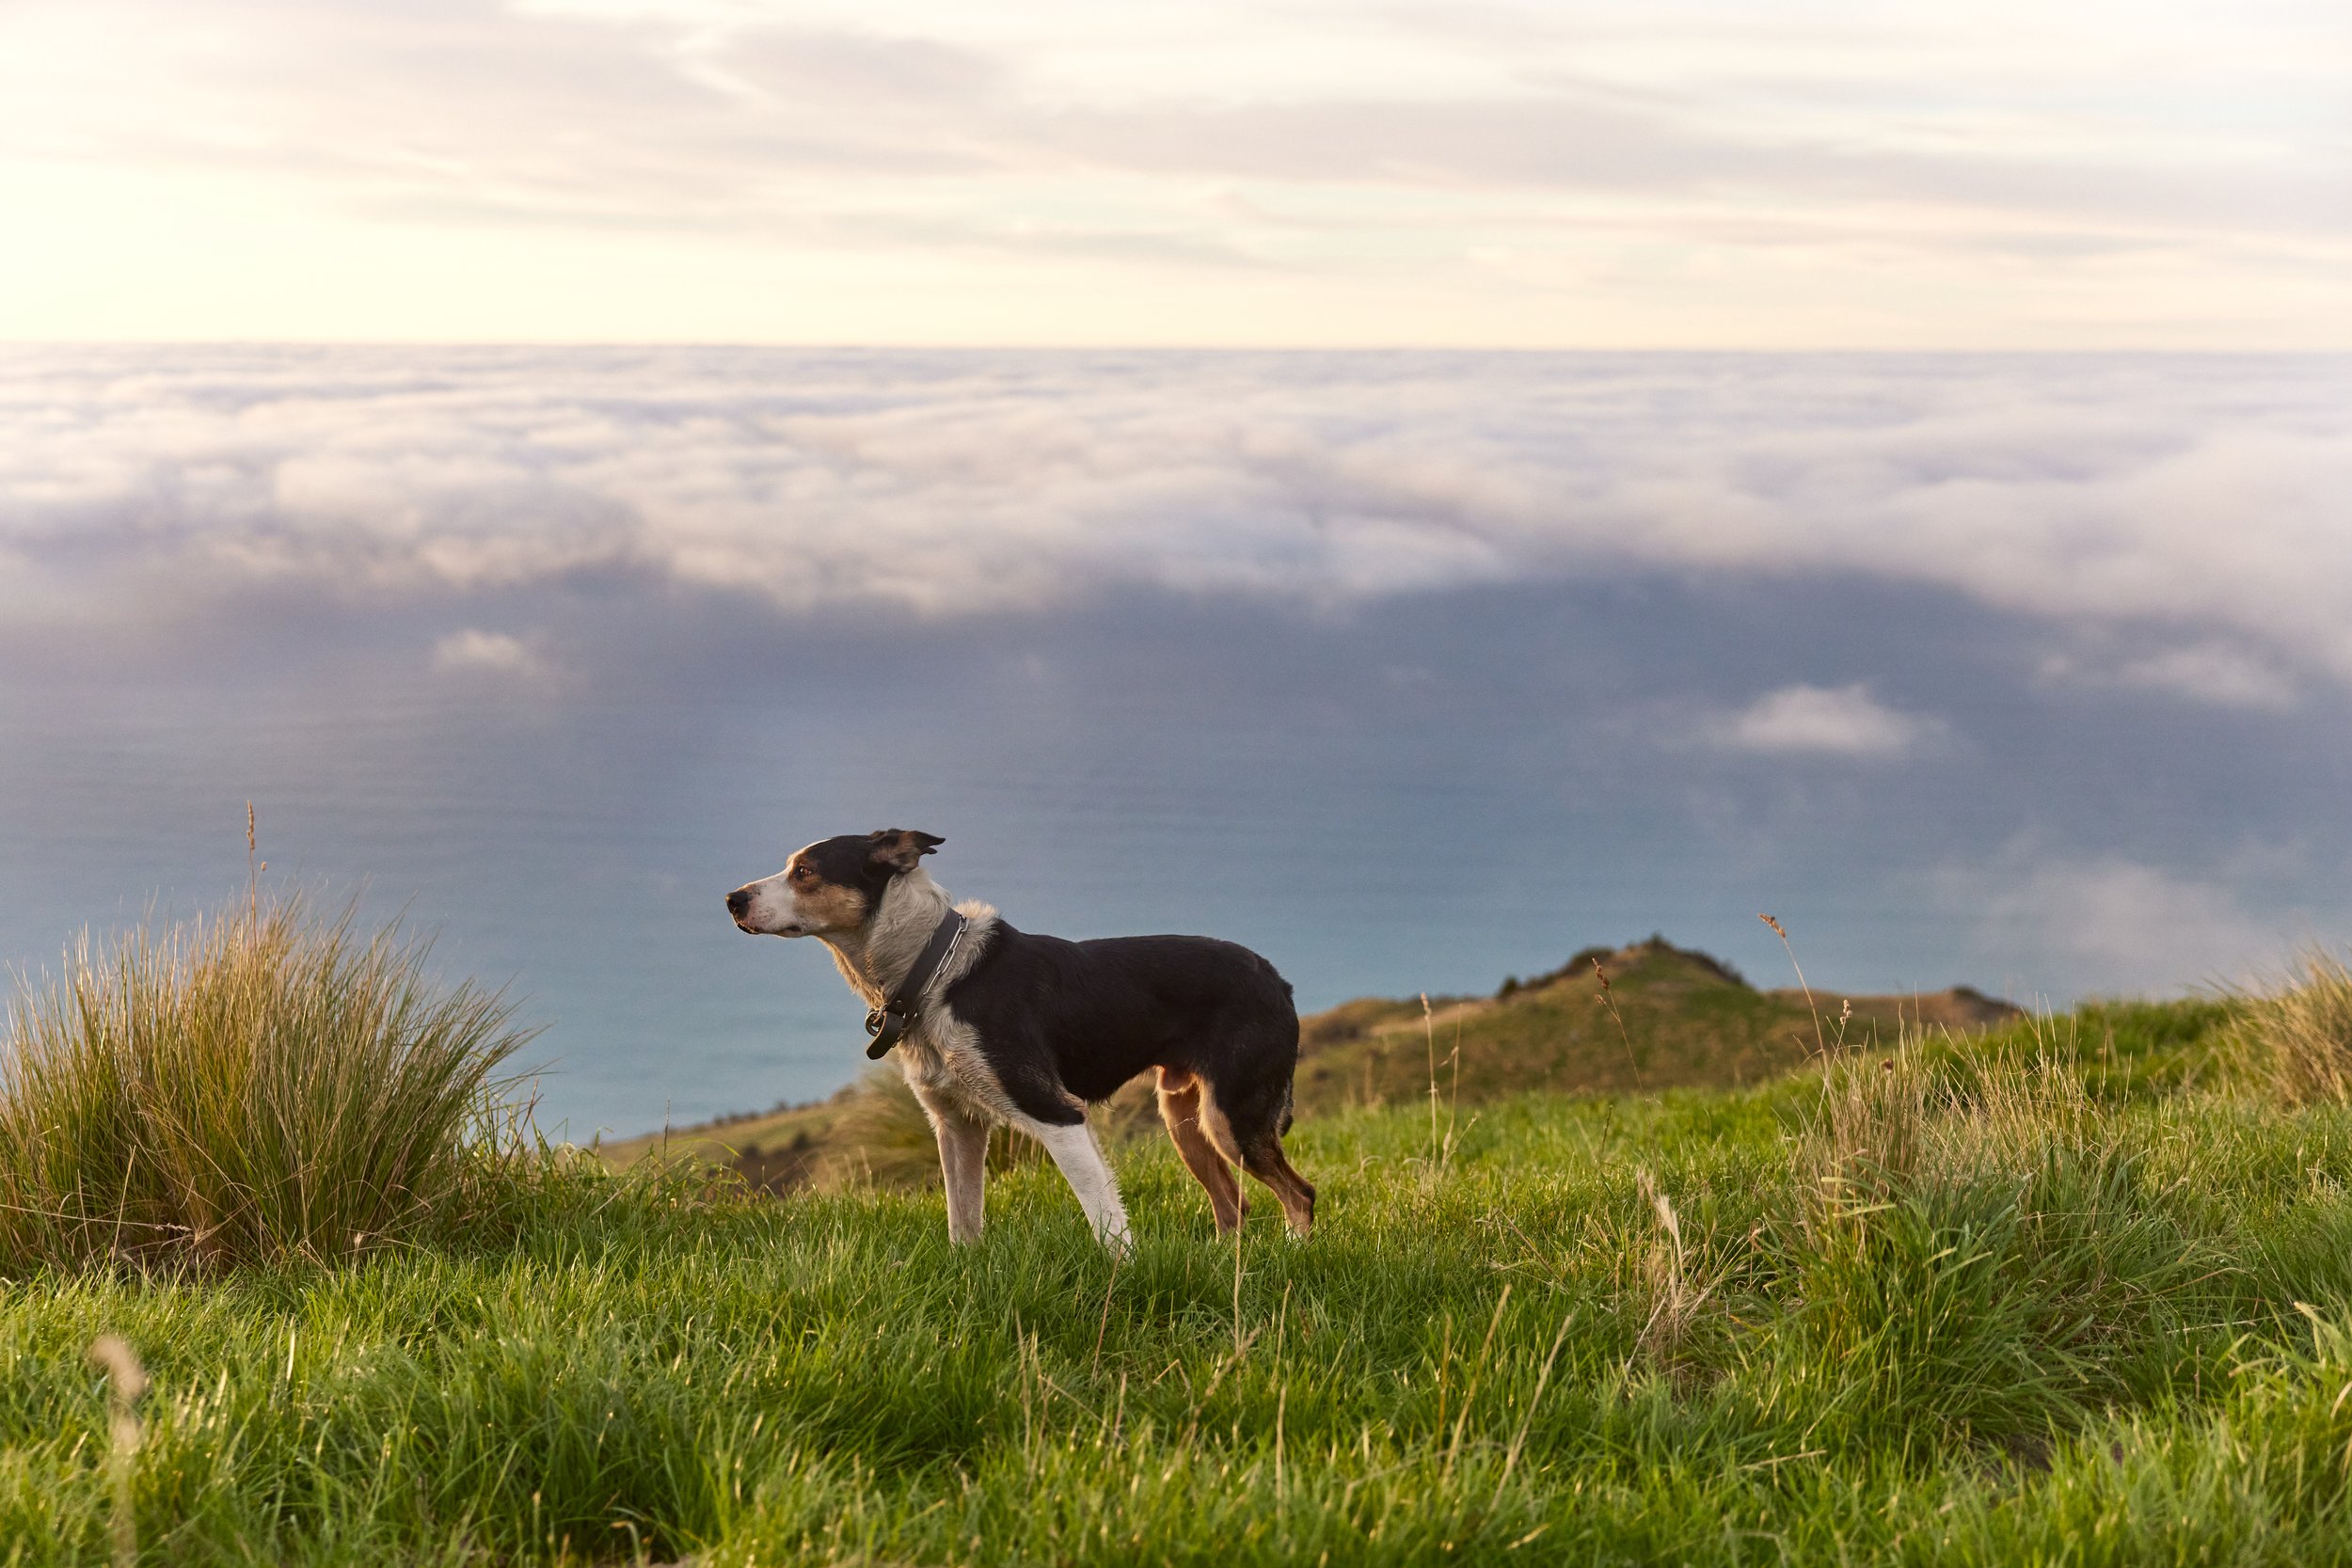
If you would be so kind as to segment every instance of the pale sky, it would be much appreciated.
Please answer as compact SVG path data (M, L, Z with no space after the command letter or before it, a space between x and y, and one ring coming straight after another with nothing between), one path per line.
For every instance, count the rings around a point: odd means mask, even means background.
M1719 0L1526 5L1315 0L1285 5L771 0L0 0L0 340L1711 347L2352 348L2352 10L2338 0L1785 3Z

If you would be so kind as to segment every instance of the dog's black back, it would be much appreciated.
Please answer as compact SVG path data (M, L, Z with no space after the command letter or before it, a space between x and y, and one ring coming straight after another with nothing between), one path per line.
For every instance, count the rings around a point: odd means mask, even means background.
M1197 1076L1214 1086L1219 1103L1237 1125L1285 1116L1297 1051L1298 1026L1290 987L1264 958L1236 943L1193 936L1154 936L1073 941L1019 931L1001 919L983 956L946 994L955 1015L974 1025L980 1049L1019 1109L1041 1119L1068 1125L1084 1118L1071 1097L1086 1102L1105 1099L1130 1079L1154 1067Z

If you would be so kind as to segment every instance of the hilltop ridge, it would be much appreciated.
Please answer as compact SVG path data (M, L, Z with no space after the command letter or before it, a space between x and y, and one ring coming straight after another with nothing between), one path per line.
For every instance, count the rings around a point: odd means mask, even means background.
M1735 1086L1789 1070L1811 1056L1892 1038L1905 1026L1977 1031L2020 1016L2020 1008L1963 985L1933 992L1889 995L1755 989L1723 960L1656 936L1618 948L1587 947L1557 970L1523 982L1512 977L1488 998L1358 999L1303 1019L1297 1101L1302 1108L1379 1102L1427 1091L1432 1046L1449 1093L1457 1048L1461 1099L1481 1101L1523 1090L1610 1094L1696 1086Z

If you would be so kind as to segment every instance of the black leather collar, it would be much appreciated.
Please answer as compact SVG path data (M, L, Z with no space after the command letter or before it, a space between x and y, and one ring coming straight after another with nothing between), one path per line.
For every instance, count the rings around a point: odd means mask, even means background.
M882 1006L868 1011L865 1027L871 1039L866 1051L869 1059L878 1060L887 1053L917 1020L916 1002L960 941L968 922L960 912L950 910L941 920L907 974Z

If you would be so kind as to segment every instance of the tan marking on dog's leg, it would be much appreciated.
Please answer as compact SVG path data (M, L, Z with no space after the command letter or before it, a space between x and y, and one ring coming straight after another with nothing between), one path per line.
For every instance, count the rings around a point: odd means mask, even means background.
M1221 1108L1217 1105L1209 1085L1203 1083L1199 1100L1200 1112L1199 1124L1215 1148L1229 1164L1243 1164L1243 1156L1231 1123Z
M1278 1138L1269 1137L1247 1152L1244 1164L1250 1174L1274 1192L1282 1207L1293 1233L1303 1238L1311 1232L1315 1195L1314 1188L1291 1166Z
M1219 1153L1200 1124L1202 1097L1200 1082L1188 1076L1175 1076L1162 1070L1157 1101L1162 1118L1184 1163L1208 1194L1218 1235L1230 1234L1246 1215L1248 1205L1231 1164Z
M946 1190L947 1220L951 1242L960 1244L978 1242L983 1230L988 1125L964 1116L955 1107L920 1095L937 1138Z

